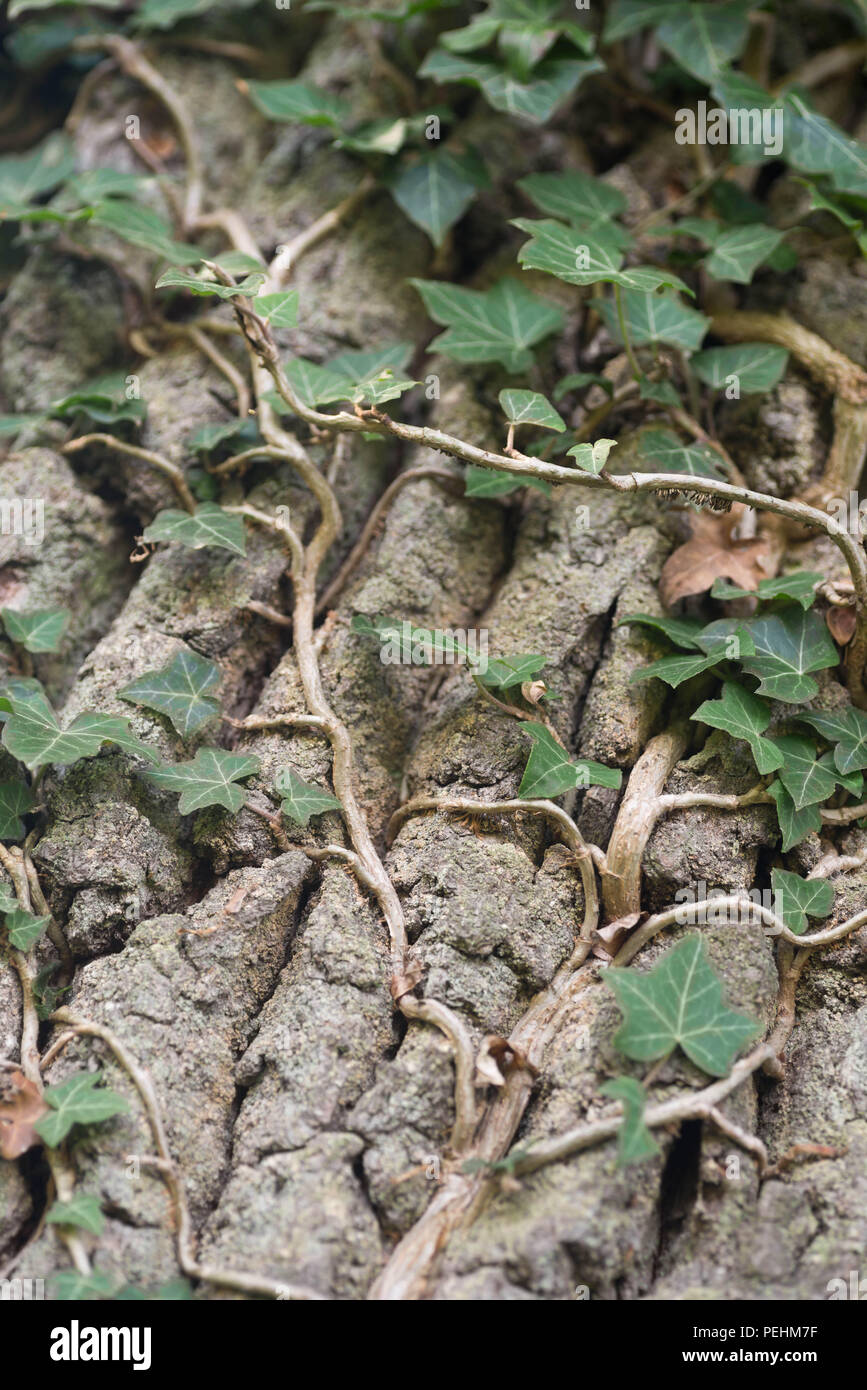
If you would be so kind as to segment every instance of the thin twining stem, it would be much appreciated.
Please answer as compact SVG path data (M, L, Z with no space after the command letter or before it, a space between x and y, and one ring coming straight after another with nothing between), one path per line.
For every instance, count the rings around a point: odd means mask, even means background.
M154 452L125 442L112 435L103 433L90 433L76 438L64 445L61 451L64 454L74 453L92 444L102 444L119 452L146 462L169 479L175 488L182 503L189 512L194 513L196 506L195 499L186 481L182 469L161 455Z

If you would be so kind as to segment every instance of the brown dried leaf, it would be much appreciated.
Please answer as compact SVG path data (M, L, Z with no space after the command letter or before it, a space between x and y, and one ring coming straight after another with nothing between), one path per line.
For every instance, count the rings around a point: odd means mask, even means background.
M828 628L836 642L842 646L846 645L851 641L855 631L856 623L856 611L854 606L833 606L826 612L826 621Z
M35 1084L26 1078L19 1069L0 1077L0 1158L15 1159L31 1148L43 1142L33 1126L48 1110Z
M649 915L645 912L634 912L617 919L600 928L595 933L595 937L603 942L606 955L614 956L635 927Z
M419 961L410 961L405 972L401 974L396 974L391 978L390 989L393 999L397 1002L405 995L413 992L421 980L423 973L423 967Z
M521 683L521 690L523 697L530 703L536 705L543 698L547 691L547 687L544 681L538 680Z
M733 508L729 514L700 512L691 517L692 538L676 549L665 563L660 579L659 592L664 606L670 607L681 598L702 593L710 589L717 578L727 579L742 588L755 589L759 581L773 573L775 544L769 537L740 540L734 539L734 531L741 518L742 508Z

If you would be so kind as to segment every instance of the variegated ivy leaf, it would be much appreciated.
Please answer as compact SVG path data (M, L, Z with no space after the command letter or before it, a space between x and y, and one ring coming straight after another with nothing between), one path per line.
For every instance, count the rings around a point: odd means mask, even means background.
M0 840L18 840L23 837L25 828L21 817L32 809L34 802L33 796L28 786L22 781L2 781L0 785ZM0 900L0 911L4 910Z
M744 668L762 680L757 692L790 703L803 703L813 698L818 692L818 684L808 673L838 665L839 655L824 622L815 612L793 607L780 612L748 620L741 625L754 644L755 654L743 657Z
M808 805L799 810L781 782L777 780L768 789L768 793L776 803L777 815L781 833L781 848L784 854L805 839L810 833L820 831L822 823L818 802Z
M710 593L712 597L726 600L747 597L756 597L765 602L780 598L790 599L799 603L804 610L811 607L815 599L816 586L822 581L824 576L819 572L797 571L791 574L759 581L756 590L743 589L722 579L716 579Z
M238 780L259 771L262 762L257 756L233 754L220 748L199 748L193 760L175 765L164 765L146 774L158 785L169 790L180 792L179 807L180 814L185 815L212 805L220 806L235 814L247 802L247 790L237 785Z
M513 424L530 424L560 432L564 431L567 426L560 415L543 394L528 390L506 389L499 392L499 401L507 417Z
M10 943L15 949L26 952L37 942L44 932L50 920L48 915L36 916L18 906L5 914L4 924Z
M131 734L127 719L98 713L81 713L65 730L61 727L53 710L44 695L37 691L10 695L8 684L0 701L0 707L11 711L3 726L2 743L8 752L33 772L48 764L69 765L81 758L95 755L104 742L110 742L128 752L134 752L153 764L159 760L152 749Z
M848 707L837 711L809 711L799 714L798 718L809 725L827 741L835 745L833 753L834 765L842 775L867 768L867 714L855 708Z
M611 449L617 446L618 441L606 438L602 438L592 443L586 442L577 444L568 450L568 455L575 458L577 466L585 471L599 476L605 467Z
M11 640L31 653L55 651L59 645L71 615L67 609L44 609L25 611L4 608L0 611L6 631Z
M670 949L651 970L609 967L602 978L613 990L625 1018L613 1041L631 1059L646 1062L666 1057L678 1044L690 1059L703 1070L714 1076L726 1076L738 1051L759 1032L756 1022L729 1008L724 1002L722 984L708 961L704 941L699 934L690 934Z
M774 909L794 934L801 935L807 930L807 916L823 920L830 914L834 901L834 887L828 880L820 878L808 879L786 870L774 868L771 874Z
M177 732L185 739L219 712L219 702L210 693L220 684L221 674L217 665L184 647L160 670L145 673L116 692L121 698L168 715Z
M588 233L552 220L513 219L513 225L526 232L532 239L520 249L518 262L531 269L538 269L570 284L583 285L604 282L647 293L662 288L671 288L692 293L682 280L672 272L646 266L642 266L621 270L623 257L614 237L605 238L604 228L597 228L593 237Z
M277 773L275 786L283 798L281 809L283 814L303 827L307 826L311 818L332 810L342 810L341 802L330 793L315 785L307 782L291 769L284 769Z
M601 1094L621 1102L623 1106L623 1121L618 1132L618 1163L624 1166L650 1158L660 1153L660 1149L644 1121L644 1111L646 1103L646 1094L642 1085L634 1078L621 1076L606 1083L600 1087Z
M176 541L190 548L197 549L208 547L222 548L243 556L246 552L244 525L241 517L227 512L214 502L204 502L197 506L194 514L183 511L170 509L159 512L152 523L143 531L143 539L150 541Z
M551 798L580 786L598 785L619 788L622 780L621 772L590 760L579 760L572 762L564 749L545 726L533 721L520 723L520 728L532 739L533 745L519 789L519 796L529 798Z
M505 278L490 290L481 292L437 281L410 280L422 297L428 314L434 321L448 328L431 343L431 350L441 352L455 360L469 362L500 362L508 372L526 372L533 363L533 355L530 349L543 338L562 327L564 321L562 310L533 294L515 278Z
M770 709L764 701L736 683L728 681L723 684L722 698L706 701L691 715L692 719L729 733L732 737L742 739L749 743L757 769L763 775L777 770L783 765L784 755L778 744L761 737L771 720Z
M124 1097L101 1085L102 1073L98 1071L75 1074L60 1084L46 1088L43 1099L52 1109L35 1123L34 1127L49 1147L56 1147L68 1134L74 1124L88 1124L102 1121L129 1110L129 1104Z

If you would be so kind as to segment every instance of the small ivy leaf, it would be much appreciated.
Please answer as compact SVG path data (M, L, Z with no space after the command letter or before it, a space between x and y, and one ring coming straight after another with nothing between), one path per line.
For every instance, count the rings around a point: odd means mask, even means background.
M806 806L799 810L795 806L792 798L780 781L774 781L767 790L776 804L778 821L782 835L781 848L784 853L803 841L810 833L820 831L822 823L819 805L815 803Z
M700 345L710 324L710 318L681 303L677 296L661 295L628 289L622 295L622 308L630 340L634 346L665 344L694 352ZM593 299L592 305L601 315L611 336L619 343L623 342L616 307L610 300Z
M120 697L167 715L182 738L188 737L219 712L220 702L207 693L220 684L221 674L218 665L183 647L167 665L157 671L147 672L117 691Z
M533 174L518 181L518 186L542 212L551 217L581 226L590 233L597 225L614 231L613 219L625 210L627 199L620 190L602 180L578 171L568 171L560 173L541 173Z
M152 749L132 735L125 718L89 712L81 714L66 729L62 729L52 708L41 692L32 691L8 699L12 712L4 725L2 743L9 753L21 761L32 772L50 763L66 766L81 758L95 755L104 742L110 742L153 763L159 762Z
M247 791L236 784L238 780L259 771L262 763L257 756L233 754L217 748L204 748L198 750L193 760L173 765L164 765L148 773L149 778L166 789L180 792L179 811L182 816L211 805L220 806L234 814L247 803Z
M809 609L814 602L816 587L825 577L819 572L797 571L788 575L758 581L756 589L745 589L729 583L722 579L717 579L710 592L712 597L725 600L748 597L768 601L779 598L785 598L798 602L804 610Z
M46 1214L45 1220L50 1223L83 1229L98 1237L104 1228L104 1218L99 1199L91 1194L77 1193L67 1202L55 1201Z
M317 786L307 782L290 769L282 769L277 775L275 784L277 790L284 798L281 805L282 813L303 827L307 826L311 818L332 810L342 810L342 805L340 801Z
M30 811L34 804L34 799L28 786L22 781L5 781L0 784L0 840L18 840L23 837L25 828L21 817ZM4 911L2 897L0 896L0 911ZM0 885L1 890L5 885Z
M472 202L485 177L480 161L454 154L446 149L423 156L386 181L395 201L408 218L428 235L435 246L441 247L448 231L458 222Z
M697 1066L712 1075L726 1076L737 1052L759 1031L757 1023L729 1008L724 1002L722 984L707 959L705 944L700 934L691 934L667 951L658 964L648 971L610 966L602 978L613 990L625 1018L614 1039L615 1045L633 1060L652 1061L664 1057L678 1045Z
M573 391L580 390L591 384L599 385L612 398L614 390L613 383L607 378L598 373L588 372L577 372L566 375L558 381L552 393L554 400L558 402L566 395Z
M855 216L839 202L830 198L818 188L807 180L798 179L794 182L801 183L809 192L811 197L810 210L829 213L841 222L851 233L862 255L867 259L867 232L864 227L864 220Z
M530 424L560 432L566 431L565 423L560 415L543 394L528 390L506 389L499 392L499 402L508 420L514 424Z
M519 788L519 796L529 798L551 798L580 786L597 785L619 789L622 779L621 772L590 760L570 761L566 752L545 726L528 720L519 726L534 742Z
M297 290L293 290L256 296L253 307L258 314L276 328L291 328L297 325L299 295Z
M750 6L746 0L729 0L725 6L708 3L681 3L671 7L665 4L653 7L661 12L654 22L658 24L656 35L660 43L684 71L700 81L711 83L719 72L741 53L746 43L749 31L748 13Z
M839 655L824 623L815 612L792 607L778 614L772 614L744 621L743 627L754 643L755 655L743 658L744 669L760 678L758 693L789 703L803 703L813 698L818 692L818 684L807 673L835 666L839 663Z
M140 423L146 415L146 405L141 399L127 397L128 379L124 372L102 374L64 397L53 402L50 408L51 415L74 421L79 414L83 414L96 423L110 425L126 422Z
M18 905L17 899L12 889L7 883L0 881L0 913L9 913L14 911Z
M94 207L91 221L92 225L106 228L122 239L166 261L179 265L198 263L201 259L201 249L191 244L177 242L168 223L154 211L139 203L119 198L110 198Z
M623 256L618 244L620 237L607 235L605 226L598 226L593 234L549 219L537 220L517 218L511 223L532 238L520 250L518 258L520 264L552 275L568 284L585 285L597 283L614 283L626 289L647 293L665 288L692 293L688 286L673 272L646 266L631 267L621 271Z
M586 442L577 444L568 450L568 455L575 458L577 466L585 471L598 475L602 472L605 467L611 449L617 446L618 441L606 438L602 438L592 443Z
M658 678L674 689L694 676L712 668L723 658L718 652L707 655L674 655L662 658L634 672L630 679L630 683L637 683L653 678Z
M526 655L503 659L489 659L486 671L477 677L486 687L498 689L507 689L531 680L543 669L547 662L547 657L540 655Z
M368 403L373 406L379 406L398 397L420 383L416 379L406 378L396 378L392 367L385 367L376 376L359 382L350 390L349 399L356 404Z
M542 339L562 327L564 320L562 311L549 302L533 294L515 278L505 278L490 290L482 292L440 282L415 279L408 281L419 291L429 315L434 321L448 328L430 344L430 350L441 352L457 361L472 362L499 362L508 372L526 372L533 363L532 347Z
M757 769L763 775L776 771L783 765L784 754L778 745L761 736L770 723L771 713L765 702L734 682L724 682L722 698L706 701L692 714L691 718L715 728L724 730L735 738L742 739L749 743Z
M23 611L3 607L0 611L6 631L11 640L30 652L35 653L55 651L58 647L71 615L67 609L47 609Z
M37 917L19 907L15 907L12 911L6 913L4 925L7 931L10 944L16 949L24 952L29 951L42 935L50 920L50 916Z
M67 133L54 132L25 154L4 156L0 161L0 220L14 219L18 211L27 209L35 199L51 191L75 172L75 154L72 142ZM13 16L10 8L9 19Z
M511 494L525 486L531 487L545 495L551 495L551 486L544 480L530 476L521 476L498 470L468 465L465 477L465 495L470 497L495 498Z
M236 419L223 424L209 424L202 426L186 439L185 443L187 448L197 454L213 452L220 444L239 435L241 432L249 429L250 421Z
M742 626L743 620L738 618L727 618L716 620L704 627L695 640L700 649L710 654L715 653L719 659L739 660L755 654L755 648L751 638Z
M387 117L365 123L357 128L349 135L343 134L334 141L336 147L363 154L383 154L392 156L397 154L406 142L412 130L412 122L402 117L397 118Z
M779 779L791 798L796 810L801 810L806 806L823 801L833 793L837 781L833 770L817 760L817 750L812 741L799 735L781 735L774 740L784 759L783 769L779 773Z
M133 28L144 30L169 30L180 20L203 12L210 8L209 0L144 0L132 18ZM107 7L117 8L116 0Z
M114 1297L117 1288L116 1281L109 1276L96 1272L86 1275L74 1270L64 1270L52 1276L52 1290L57 1301L95 1301Z
M623 625L640 625L661 631L666 636L676 645L687 650L701 650L696 638L704 626L698 619L679 619L640 613L626 615L616 623L617 628Z
M660 1149L644 1121L644 1111L646 1103L646 1094L642 1085L634 1078L621 1076L606 1083L600 1087L601 1094L622 1102L624 1117L618 1133L618 1162L622 1167L660 1154Z
M155 288L175 288L184 289L201 296L215 295L224 301L238 295L255 296L267 278L265 272L256 271L249 273L239 285L225 285L214 278L212 272L206 269L201 276L185 272L176 268L170 268L164 272L156 282ZM283 295L264 297L282 299Z
M808 916L820 919L826 918L832 910L834 899L834 886L826 879L806 879L786 870L774 868L771 875L774 909L794 934L801 935L806 931Z
M225 549L242 556L246 554L244 526L241 516L226 513L217 503L205 502L197 506L194 515L184 511L170 509L159 512L152 523L143 532L143 539L151 541L175 541L194 549L200 549L208 546Z
M834 765L840 773L845 774L867 768L867 714L851 707L838 711L809 711L797 715L800 720L809 724L821 737L834 744Z
M731 377L736 376L740 391L745 394L768 392L778 384L786 370L789 354L786 349L763 343L746 343L740 345L707 349L697 353L691 358L690 365L701 381L715 389L722 389L727 386Z
M708 446L700 444L684 445L677 435L667 429L647 429L640 437L640 458L652 472L668 472L721 479L723 475L720 469L720 455Z
M712 251L704 260L705 267L715 278L745 284L750 282L756 269L772 253L782 240L783 233L768 227L754 224L725 232L718 238Z
M338 98L322 88L317 88L298 81L253 81L245 82L242 89L251 99L255 107L270 120L285 122L300 122L317 126L329 126L337 130L346 124L351 114L349 106Z
M808 105L800 93L790 91L785 98L785 154L788 161L805 172L827 174L838 191L861 196L867 195L867 149L829 119L820 115Z
M130 1106L124 1097L109 1089L98 1085L103 1073L97 1071L76 1074L60 1084L46 1088L43 1098L51 1109L34 1126L47 1146L56 1147L68 1134L74 1124L89 1124L99 1122L128 1111Z
M655 381L642 375L639 379L639 387L640 399L653 401L661 404L680 407L682 403L679 394L670 381L666 380Z
M485 59L468 60L441 49L435 49L428 55L417 75L442 83L461 81L480 87L491 107L510 116L520 116L537 124L543 124L549 120L562 101L574 92L587 75L604 69L601 60L594 58L585 60L551 59L542 62L535 68L529 81L523 82L491 60Z

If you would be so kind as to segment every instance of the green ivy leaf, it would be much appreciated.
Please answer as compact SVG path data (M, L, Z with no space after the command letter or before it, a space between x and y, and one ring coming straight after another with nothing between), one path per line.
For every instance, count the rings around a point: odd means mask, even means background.
M7 633L11 640L32 653L56 651L71 616L67 609L46 609L23 611L3 607L0 612Z
M347 123L351 114L351 108L346 103L322 88L317 88L299 81L278 81L250 81L246 83L246 91L256 108L270 120L284 122L301 122L316 126L328 126L338 130Z
M410 280L420 294L430 318L448 328L431 343L431 349L462 362L499 362L509 372L526 372L533 363L531 348L543 338L563 327L563 312L547 301L533 294L514 278L505 278L488 291L480 292L436 281Z
M630 340L635 347L656 344L666 344L691 351L699 347L710 324L710 318L684 305L674 296L651 294L628 289L622 296L623 312ZM619 344L623 341L615 305L608 300L593 300L593 306L602 316L611 335Z
M0 881L0 913L10 913L16 910L18 905L16 895L7 883Z
M693 719L718 729L723 729L735 738L742 739L749 743L757 769L762 776L777 770L783 765L784 757L783 750L776 744L762 736L771 719L770 711L765 702L734 682L724 682L721 699L705 701L692 715Z
M275 786L283 798L281 809L283 814L303 827L307 826L311 818L332 810L342 810L342 803L332 795L319 787L306 781L290 769L284 769L277 773Z
M604 38L606 43L612 43L650 26L660 23L665 19L677 17L684 7L680 0L613 0L607 11L605 23Z
M213 7L212 0L144 0L132 17L132 28L148 31L171 29L178 21L205 12Z
M168 715L176 731L185 739L219 712L220 702L207 693L220 684L221 674L217 665L185 647L178 652L168 664L157 671L147 672L116 692L122 698Z
M645 376L639 376L639 383L640 400L651 400L668 406L681 407L682 403L679 394L670 381L666 380L655 381Z
M712 348L696 353L691 359L690 365L701 381L716 389L723 389L731 377L736 376L740 391L746 394L768 392L780 381L786 370L789 354L784 348L762 343L746 343L733 346Z
M173 765L164 765L148 773L149 778L165 789L180 792L179 811L182 816L212 805L220 806L232 813L237 813L247 802L247 790L235 784L238 780L259 771L262 761L254 755L238 755L216 748L199 748L193 760Z
M639 454L641 461L646 464L650 472L666 472L719 479L723 477L719 467L720 455L708 446L700 444L686 445L670 430L655 428L644 431L640 436Z
M618 284L624 288L646 293L663 288L671 288L692 293L683 281L672 272L648 266L620 269L623 257L614 237L605 238L604 228L598 228L593 238L589 233L553 220L518 219L512 219L512 224L529 235L532 239L522 247L518 256L519 263L530 269L538 269L570 284L585 285L601 282Z
M36 198L50 191L75 172L75 158L72 142L66 133L53 132L26 154L4 156L0 161L0 221L15 217L15 210L29 205Z
M718 652L708 655L674 655L661 658L634 672L630 679L630 683L637 683L653 678L661 679L673 689L694 676L712 668L722 659Z
M213 452L220 444L230 439L234 439L243 431L249 429L250 421L236 419L223 424L207 424L202 426L186 439L186 447L191 451L198 454Z
M465 477L465 495L469 497L494 498L511 494L525 486L530 487L547 495L551 495L551 486L543 480L529 476L516 475L499 470L468 465Z
M52 1276L52 1288L56 1301L96 1301L112 1297L116 1291L116 1281L110 1277L96 1272L86 1275L80 1273L76 1270L64 1270Z
M716 1076L726 1076L738 1051L759 1032L757 1023L729 1008L724 1002L722 985L707 959L705 944L700 934L690 934L666 952L658 964L648 971L610 966L602 978L613 990L625 1018L614 1039L615 1046L636 1061L653 1061L666 1056L678 1045L700 1069Z
M710 274L719 279L745 284L749 283L757 267L770 256L782 240L784 234L768 227L755 224L747 226L735 228L721 235L717 240L713 250L704 260L704 264Z
M103 1074L99 1071L76 1074L60 1084L46 1088L43 1098L52 1111L36 1121L34 1127L48 1147L56 1147L68 1134L74 1124L88 1124L100 1122L129 1110L129 1104L124 1097L109 1089L99 1085Z
M478 162L441 149L425 156L409 165L387 182L391 193L400 208L412 222L426 232L435 246L441 246L448 232L466 212L482 183Z
M46 1213L45 1220L50 1223L83 1229L96 1236L100 1235L104 1227L104 1218L99 1199L92 1194L76 1193L68 1202L55 1201Z
M644 1121L644 1111L646 1103L646 1096L643 1086L634 1078L621 1076L606 1083L600 1087L601 1094L622 1102L624 1117L618 1133L618 1163L623 1166L643 1161L660 1153L660 1149Z
M791 798L796 812L807 806L824 801L834 792L837 780L832 770L817 760L817 749L811 741L799 735L785 735L776 737L775 744L784 758L779 775L779 780Z
M597 785L619 788L623 777L620 771L589 760L570 761L568 755L546 727L534 721L526 721L518 726L534 741L519 789L519 796L529 798L551 798L580 786Z
M676 645L687 650L701 650L696 639L704 626L698 619L679 619L640 613L626 615L617 622L616 626L629 625L641 625L660 631Z
M801 935L807 930L807 916L819 919L825 919L832 910L834 899L834 888L827 879L805 879L790 871L774 868L771 875L774 909L794 934Z
M15 949L26 952L41 938L51 918L47 915L38 917L17 906L6 913L4 923L10 943Z
M815 612L791 607L781 612L747 620L742 625L754 644L755 655L743 657L744 668L762 681L757 692L790 703L803 703L813 698L818 692L818 685L808 673L838 665L839 655L825 624Z
M809 609L814 603L816 586L825 578L820 572L796 571L790 574L760 581L755 590L743 589L722 579L716 579L710 593L712 597L725 600L749 597L756 597L763 601L769 601L780 598L784 598L798 602L804 610Z
M534 679L547 663L547 657L540 655L523 655L505 659L490 659L485 672L479 674L478 679L487 687L495 689L508 689Z
M143 539L150 541L176 541L190 548L199 549L207 547L224 548L237 555L246 555L244 524L240 516L227 513L217 503L205 502L197 506L194 515L184 511L170 509L159 512L152 523L143 531Z
M574 457L578 467L595 475L599 475L605 467L610 450L617 446L618 441L612 439L604 438L591 443L587 442L577 444L567 451L568 455Z
M152 749L130 733L127 719L91 712L80 714L66 729L62 729L51 706L42 693L30 691L26 696L3 697L11 708L11 715L4 724L2 742L7 751L33 772L50 763L67 766L81 758L95 755L104 742L110 742L153 763L159 761Z
M24 834L24 825L20 817L30 811L34 804L34 798L28 786L22 781L5 781L0 784L0 840L20 840ZM0 911L4 910L0 899Z
M656 32L659 42L686 73L706 83L711 83L722 68L741 53L746 43L749 30L749 0L728 0L725 5L706 3L682 3L660 18Z
M161 259L180 265L188 265L201 261L201 249L191 244L177 242L168 223L149 208L126 199L112 198L94 207L91 224L113 232L123 240L144 250Z
M291 328L297 325L299 296L297 290L255 295L254 310L275 328Z
M781 849L784 853L803 841L809 833L820 831L822 823L820 810L818 804L814 803L799 810L795 808L792 798L779 781L775 781L768 789L768 793L776 803L778 820L782 837Z
M809 725L827 741L836 744L833 755L834 765L840 773L845 774L867 768L867 714L859 710L850 707L839 711L810 711L799 714L798 718Z
M787 160L804 172L829 175L837 191L863 196L867 195L867 147L852 138L832 121L818 114L806 101L801 93L789 92L785 99L784 130L784 151Z
M465 82L480 88L492 108L511 116L519 116L538 124L547 122L561 103L574 92L588 75L604 70L600 59L548 59L537 66L529 80L523 81L491 60L482 58L468 59L441 49L433 49L417 73L440 83Z
M508 419L514 424L530 424L560 432L566 431L565 423L560 415L543 394L528 390L506 389L499 392L498 400Z
M811 198L810 211L822 211L830 214L842 223L851 233L862 255L867 259L867 230L865 230L864 219L857 217L839 201L832 199L808 180L796 180L804 185L809 190Z
M127 375L123 372L115 372L102 375L62 398L52 403L50 410L52 415L72 420L82 413L97 423L111 425L127 421L140 422L146 414L146 406L140 399L127 397Z
M241 295L254 297L267 278L265 272L257 271L249 273L242 282L236 285L225 285L214 278L212 272L206 269L200 276L172 267L165 271L156 282L155 288L178 288L187 290L199 296L215 296L222 300L227 300L234 296ZM265 299L283 299L282 295L265 297Z
M579 225L590 233L597 225L616 236L612 221L625 209L627 200L620 190L602 180L578 171L534 174L518 181L518 186L541 211L552 217Z

